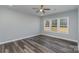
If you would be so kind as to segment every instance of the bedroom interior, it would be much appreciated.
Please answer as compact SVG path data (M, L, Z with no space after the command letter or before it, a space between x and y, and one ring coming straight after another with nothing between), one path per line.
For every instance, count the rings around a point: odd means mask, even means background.
M0 53L78 53L79 51L79 6L77 5L0 5Z

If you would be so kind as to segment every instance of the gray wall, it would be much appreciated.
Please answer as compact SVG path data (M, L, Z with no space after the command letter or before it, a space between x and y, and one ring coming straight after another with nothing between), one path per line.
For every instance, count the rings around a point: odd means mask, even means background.
M19 12L4 8L1 8L0 6L0 43L3 42L4 42L16 39L27 37L39 34L40 30L40 21L38 17L33 16L25 14L19 13Z
M78 38L77 37L78 33L77 35L78 31L78 26L77 28L78 24L77 21L78 23L78 13L77 9L74 10L68 11L59 13L53 14L46 16L42 17L41 24L41 29L42 27L41 32L41 34L46 34L52 36L63 38L64 38L71 41L76 41L76 43ZM65 17L69 16L67 17L69 17L69 25L70 31L69 29L69 34L58 33L50 32L45 32L43 31L43 27L42 24L43 26L43 21L46 20L52 19L51 20L54 18Z

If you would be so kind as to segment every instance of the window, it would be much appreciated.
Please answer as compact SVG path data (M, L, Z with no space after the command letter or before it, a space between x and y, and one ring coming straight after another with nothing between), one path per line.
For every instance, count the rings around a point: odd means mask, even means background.
M53 32L57 32L57 19L53 20L52 19L51 28L52 33Z
M64 33L68 33L69 31L69 18L67 17L62 17L64 18L60 18L49 20L51 21L47 20L45 21L44 24L44 31L57 32Z
M60 19L60 32L64 32L68 33L68 26L67 22L68 24L67 19L63 18L65 19Z
M44 31L50 31L50 21L46 20L44 23Z

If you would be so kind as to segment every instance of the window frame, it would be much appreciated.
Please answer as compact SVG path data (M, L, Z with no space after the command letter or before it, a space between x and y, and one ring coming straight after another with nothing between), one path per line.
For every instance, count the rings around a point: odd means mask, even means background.
M69 32L69 17L59 17L61 18L52 18L52 19L51 21L51 19L45 20L44 21L44 28L45 26L45 22L48 21L49 21L50 25L49 23L50 31L44 31L47 32L51 32L56 33L69 34L70 30ZM67 24L68 32L62 32L58 31L60 30L60 20L62 19L67 19ZM52 31L51 30L52 21L53 20L57 19L55 20L57 20L57 31L56 32Z
M59 22L60 24L60 19L65 19L67 20L67 24L68 32L60 32L59 30L59 33L69 34L69 17L63 17L59 18ZM59 26L60 26L60 25L59 24ZM60 30L60 27L59 28Z
M49 20L44 20L44 27L43 27L45 32L51 32L51 31L50 27L51 28L50 26L51 24L50 25L51 21ZM50 30L48 31L45 31L45 27L46 21L49 21L49 28Z
M51 30L52 26L52 21L55 20L57 20L57 22L59 21L58 20L57 18L53 18L53 20L52 19L50 23L50 29L52 33L53 31ZM58 32L58 23L57 23L57 31L54 33Z

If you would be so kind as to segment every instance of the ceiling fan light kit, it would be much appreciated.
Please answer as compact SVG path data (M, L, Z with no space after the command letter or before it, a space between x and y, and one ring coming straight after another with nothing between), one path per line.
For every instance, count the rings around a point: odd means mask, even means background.
M40 12L43 12L42 8L41 10L40 8Z
M44 7L44 5L41 5L40 8L31 8L37 11L35 12L37 13L41 13L41 17L42 16L47 13L45 12L50 10L52 9L47 8Z

